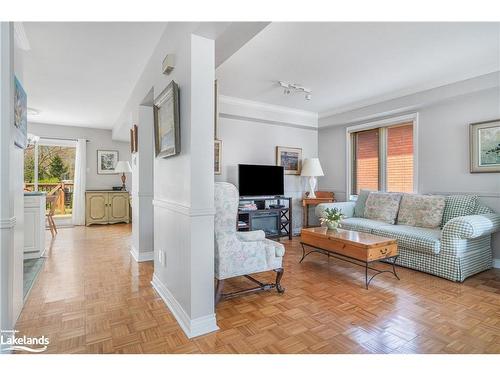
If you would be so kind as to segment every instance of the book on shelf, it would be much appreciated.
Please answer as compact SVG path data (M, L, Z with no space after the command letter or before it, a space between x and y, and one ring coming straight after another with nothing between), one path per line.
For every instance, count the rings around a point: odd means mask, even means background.
M256 204L252 203L248 203L244 204L240 204L239 206L239 210L244 211L250 211L257 210L257 208Z

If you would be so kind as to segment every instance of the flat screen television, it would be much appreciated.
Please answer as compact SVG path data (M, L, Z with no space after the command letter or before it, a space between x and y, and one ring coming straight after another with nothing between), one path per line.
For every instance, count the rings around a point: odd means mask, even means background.
M257 165L239 164L238 172L239 190L240 196L271 196L284 195L284 168L281 166Z

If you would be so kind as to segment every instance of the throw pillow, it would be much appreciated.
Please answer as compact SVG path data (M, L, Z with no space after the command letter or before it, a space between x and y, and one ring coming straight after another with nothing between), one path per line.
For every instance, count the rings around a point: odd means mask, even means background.
M442 221L445 204L445 196L435 195L426 195L404 194L401 200L397 223L401 225L406 225L427 228L438 228Z
M364 213L365 217L369 219L385 222L390 224L394 224L398 213L401 198L402 194L397 193L393 193L371 192L366 201Z
M366 201L371 191L367 190L361 190L358 196L354 209L354 217L364 218L364 214Z
M450 220L456 217L470 215L474 214L479 202L477 195L452 195L446 197L445 205L441 227L443 227Z

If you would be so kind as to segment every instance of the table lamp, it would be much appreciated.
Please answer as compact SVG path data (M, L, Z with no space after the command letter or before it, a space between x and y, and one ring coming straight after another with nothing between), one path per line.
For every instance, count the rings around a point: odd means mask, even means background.
M316 176L325 176L321 166L320 162L318 158L309 158L304 160L301 173L301 176L309 177L309 185L310 191L308 197L311 198L316 198L315 191L317 180Z
M114 171L117 173L122 173L121 179L122 181L122 190L126 191L126 187L125 183L126 179L125 173L132 173L132 170L129 162L127 161L118 161L117 163Z

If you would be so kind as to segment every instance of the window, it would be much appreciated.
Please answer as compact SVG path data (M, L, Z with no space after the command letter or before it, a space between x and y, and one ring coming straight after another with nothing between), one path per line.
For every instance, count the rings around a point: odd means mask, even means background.
M44 191L49 195L59 192L59 199L56 203L55 214L55 218L71 218L72 212L72 204L73 184L75 164L75 143L70 141L47 139L41 139L37 143L29 145L25 151L24 158L24 188L28 191ZM51 209L48 204L47 210Z
M386 121L378 126L371 124L364 126L358 126L347 129L350 140L350 178L349 185L351 194L357 195L361 189L400 192L415 192L414 149L414 119L403 121Z
M379 130L376 129L353 133L355 148L355 161L353 181L355 182L355 194L359 193L360 189L375 190L379 190Z
M409 192L413 192L413 124L406 124L399 126L387 127L387 147L386 170L386 191Z

